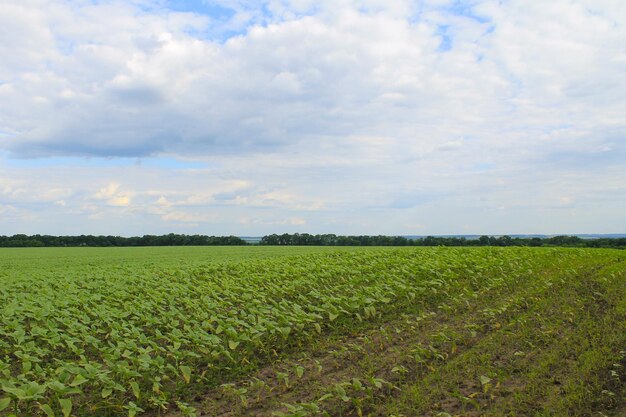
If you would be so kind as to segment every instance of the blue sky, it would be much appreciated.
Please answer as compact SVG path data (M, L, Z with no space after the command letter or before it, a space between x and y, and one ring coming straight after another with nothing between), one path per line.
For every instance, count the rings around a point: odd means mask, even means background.
M0 234L26 233L131 235L168 232L251 235L286 232L389 234L626 233L626 51L626 4L609 0L502 1L314 0L170 0L27 0L19 2L0 0L0 181Z
M200 0L170 0L165 2L165 7L173 11L188 12L200 14L205 14L215 19L222 20L226 20L232 17L236 12L236 11L224 5L224 3Z

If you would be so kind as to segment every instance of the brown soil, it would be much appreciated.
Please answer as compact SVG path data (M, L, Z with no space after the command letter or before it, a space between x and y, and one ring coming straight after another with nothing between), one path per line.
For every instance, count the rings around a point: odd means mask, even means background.
M418 315L395 317L375 328L348 336L317 342L310 349L262 368L254 375L230 386L213 389L193 405L201 416L229 417L240 416L272 416L276 412L287 412L288 408L283 404L298 404L314 402L329 392L334 395L320 403L329 415L356 416L375 415L377 406L400 391L396 386L420 379L448 360L471 348L487 333L498 330L500 326L493 317L486 318L480 311L487 305L498 305L498 288L490 288L475 296L459 300L445 308ZM461 410L463 405L457 397L446 398L445 410ZM343 401L333 388L338 384L342 384L350 399ZM462 388L461 395L468 396L480 391L480 387L468 386ZM418 363L415 359L415 348L432 354ZM356 376L365 389L355 390L351 383ZM380 387L369 380L373 377L386 381ZM180 417L180 412L174 411L166 414L166 417ZM246 390L243 398L233 391L242 388ZM301 377L297 377L295 370L298 365L303 369ZM456 334L453 341L439 335ZM466 326L470 321L476 324L471 330ZM521 311L525 305L518 305Z

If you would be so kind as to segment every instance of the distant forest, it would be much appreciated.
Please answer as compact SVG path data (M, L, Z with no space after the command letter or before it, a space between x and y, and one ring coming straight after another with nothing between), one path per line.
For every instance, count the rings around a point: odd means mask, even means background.
M415 239L398 236L343 236L332 234L320 234L316 235L295 233L296 234L266 235L256 244L271 246L432 246L528 246L536 247L543 246L555 246L601 248L626 248L626 238L607 238L585 239L575 236L559 236L544 238L525 238L505 236L482 236L477 239L467 239L463 237L435 237L431 236ZM90 235L68 236L32 235L17 234L12 236L0 236L0 247L78 247L82 246L93 247L178 246L252 245L243 239L235 236L213 236L176 234L158 235L145 235L140 237L96 236Z
M415 239L398 236L340 236L332 234L313 235L296 233L278 235L274 234L263 237L259 243L261 245L308 245L331 246L536 246L600 247L607 248L626 248L626 238L609 238L585 239L575 236L559 236L544 238L525 238L505 236L482 236L477 239L467 239L463 237L438 237L430 236Z
M0 236L0 247L76 247L80 246L95 247L172 246L206 246L229 245L245 245L248 243L241 238L234 236L214 236L171 234L156 236L158 235L146 235L139 237L101 236L86 235L74 236L63 236L35 235L29 236L22 234L10 236Z

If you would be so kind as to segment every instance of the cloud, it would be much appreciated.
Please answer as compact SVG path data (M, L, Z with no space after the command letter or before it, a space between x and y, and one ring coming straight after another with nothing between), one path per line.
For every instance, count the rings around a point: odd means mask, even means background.
M112 206L125 207L131 205L131 200L133 193L129 192L125 192L120 190L120 184L113 182L96 192L93 197L98 200L104 200L106 204Z
M183 212L169 212L162 215L161 219L167 222L195 223L202 222L207 220L207 216L195 215Z
M2 216L7 216L14 215L18 210L14 207L10 205L0 205L0 214L4 215Z
M30 189L31 193L0 193L0 205L16 208L10 216L2 215L0 219L5 234L21 232L63 234L95 233L128 235L179 232L192 233L255 235L283 232L400 234L549 232L558 233L615 231L615 225L623 224L623 206L626 202L626 187L620 167L602 169L561 171L558 176L551 170L503 167L499 164L472 172L442 168L438 160L419 160L417 164L390 164L386 161L352 161L346 166L341 159L327 161L311 160L306 152L301 157L292 159L289 164L280 165L278 154L273 158L251 159L245 155L220 158L220 167L188 170L136 165L128 166L72 167L70 177L66 166L51 166L5 169L0 168L0 179L12 189ZM44 184L47 188L71 187L72 191L60 204L48 197L38 201L38 192ZM113 204L127 197L126 205Z
M591 232L625 223L615 206L626 200L623 178L626 162L626 103L625 6L612 0L558 0L548 3L481 1L336 0L208 1L198 10L182 5L173 11L165 1L87 2L30 0L0 4L0 150L0 203L39 220L33 227L46 227L52 217L68 227L100 228L105 223L119 224L120 231L168 230L184 225L231 233L242 224L239 219L251 219L241 231L272 232L277 228L296 230L303 225L319 231L396 233L419 223L420 233L453 232L474 226L484 232L505 233L507 221L527 231L567 231L579 224ZM185 164L158 163L168 158ZM12 228L32 227L15 221ZM306 225L284 219L306 219ZM37 165L24 158L39 158Z
M307 220L303 218L299 217L294 217L279 219L268 219L252 218L244 217L239 219L239 223L243 225L251 225L274 226L302 226L307 225Z
M512 13L518 5L499 5L489 2L478 4L475 12L487 16L483 20L471 18L470 5L459 15L447 7L423 5L418 15L411 2L268 2L263 13L256 2L229 2L235 13L253 15L244 33L222 42L191 36L188 28L202 29L211 23L197 15L142 8L133 4L105 3L77 6L62 2L49 6L53 13L38 12L30 4L5 6L4 20L19 23L9 34L36 36L38 43L7 42L6 56L19 57L3 64L5 98L16 110L7 109L3 125L18 133L4 145L17 156L83 155L102 156L145 156L167 153L185 154L248 153L276 150L293 143L333 136L339 142L347 136L385 135L424 145L449 142L462 131L479 131L491 142L496 132L484 123L488 120L500 125L505 118L514 121L510 129L528 131L544 125L546 119L528 124L546 110L562 120L567 110L560 107L567 94L581 100L600 83L617 83L623 86L619 61L607 67L606 60L576 60L588 51L607 59L623 35L603 17L581 14L582 7L563 5ZM453 31L450 51L439 51L442 40L439 29L444 22ZM581 21L598 28L594 35L570 41ZM553 13L560 11L560 24L552 23ZM599 70L611 76L609 81L600 81Z
M509 165L522 164L551 155L575 152L587 143L581 132L606 149L626 132L621 114L626 86L622 76L626 64L620 51L626 33L615 23L625 10L608 2L553 2L548 8L513 2L502 4L490 1L469 3L425 2L418 7L411 1L327 2L294 1L262 2L215 2L234 11L226 23L198 14L167 11L157 3L116 3L82 4L59 2L35 9L34 3L2 6L8 29L3 56L11 57L1 67L0 122L3 131L12 132L0 145L18 157L78 156L231 155L287 154L294 146L310 150L323 141L330 152L344 152L363 158L385 158L389 161L438 159L454 166L469 156L477 163L505 159ZM211 26L242 24L240 34L224 40L211 36ZM326 153L314 157L326 159L334 157ZM450 45L441 51L442 41Z

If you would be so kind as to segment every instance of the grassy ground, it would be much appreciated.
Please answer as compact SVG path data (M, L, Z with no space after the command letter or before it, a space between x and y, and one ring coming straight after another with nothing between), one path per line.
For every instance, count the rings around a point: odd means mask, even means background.
M360 251L374 248L342 247L305 247L291 246L287 247L269 246L204 246L200 247L122 247L100 248L85 247L55 248L0 248L0 276L16 276L26 272L41 274L65 274L88 266L94 273L96 268L105 271L122 266L160 269L168 269L173 266L192 267L219 262L232 262L286 256L291 256L342 251Z
M613 250L498 248L403 248L205 247L201 248L142 248L0 249L0 298L4 297L3 323L12 329L0 329L0 382L11 404L0 415L65 415L63 404L49 394L18 401L17 388L40 375L39 382L56 374L66 386L82 388L81 393L68 394L75 406L68 415L132 415L137 402L152 416L266 416L619 416L626 415L626 252ZM156 365L170 361L171 339L152 340L154 330L169 330L193 353L190 331L200 339L214 327L204 319L200 297L214 296L216 291L224 291L224 317L250 318L241 312L251 303L260 306L251 323L260 323L265 314L303 314L305 310L317 311L316 299L333 309L320 315L318 332L300 333L294 323L288 337L263 339L262 350L231 347L232 359L211 362L196 354L196 366L179 373L178 364L162 375L179 379L154 385L157 372L145 367L145 382L140 374L143 359ZM117 406L103 381L112 376L106 369L88 381L46 367L62 358L79 373L99 364L102 351L116 360L107 364L124 364L115 380L124 385L116 398L130 405ZM169 388L168 397L186 401L151 407L147 397L165 398L155 387ZM71 335L71 343L51 350L41 340L63 340ZM256 286L260 289L257 298L238 299L237 293ZM168 309L159 312L153 308L167 301ZM53 327L42 328L42 313ZM161 287L166 291L181 290L164 297ZM61 327L55 316L67 320ZM182 315L171 315L178 308Z
M347 332L332 333L296 353L280 357L248 377L216 388L195 403L203 416L305 416L309 415L360 416L624 416L626 409L626 296L626 267L624 254L610 251L587 252L578 256L558 256L535 270L523 271L504 277L496 277L485 286L451 295L446 302L435 305L406 306L401 314L391 314Z

